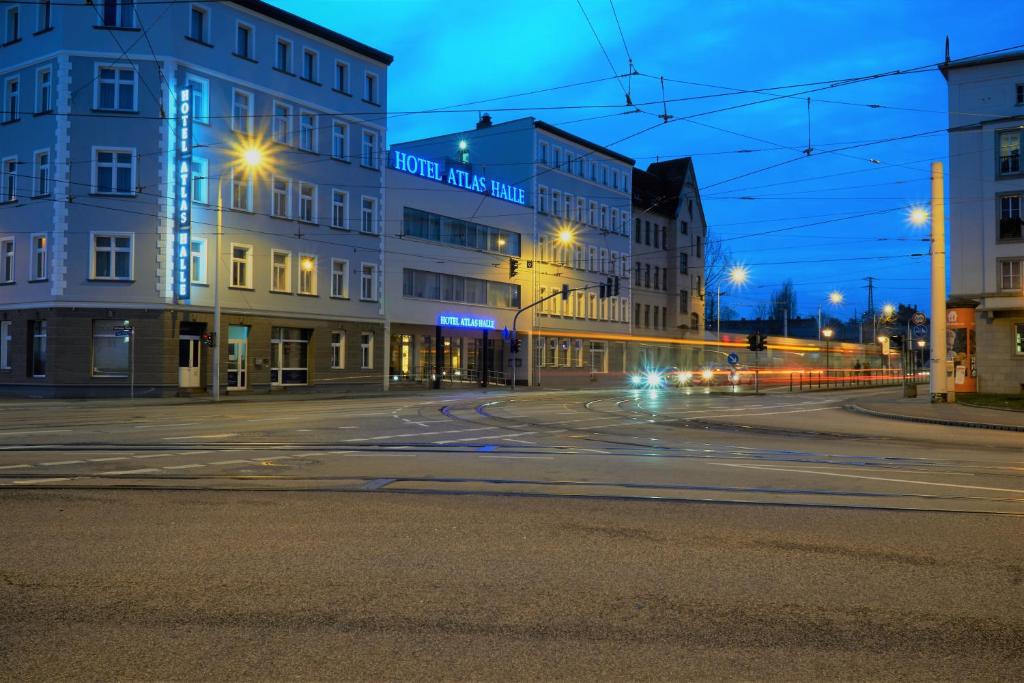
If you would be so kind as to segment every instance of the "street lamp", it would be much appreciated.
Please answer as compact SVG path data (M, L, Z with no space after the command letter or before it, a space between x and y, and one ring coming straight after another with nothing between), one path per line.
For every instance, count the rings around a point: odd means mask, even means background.
M217 212L214 269L213 296L214 300L214 335L212 371L213 379L211 395L214 401L220 401L221 316L220 295L220 269L223 227L223 208L222 183L225 172L238 170L253 175L266 165L269 161L268 147L264 142L254 137L250 136L235 141L230 148L231 157L218 174L217 191Z
M826 352L825 356L826 362L826 383L828 383L830 375L830 340L834 334L834 330L830 328L823 328L821 333L825 340L826 346Z
M828 295L828 301L833 307L837 307L844 303L845 297L843 293L837 290L833 290ZM821 339L823 331L822 328L822 306L819 302L818 309L818 322L819 340Z
M743 265L734 265L728 272L727 278L730 283L738 287L743 285L749 280L749 269ZM716 312L716 340L720 342L721 338L720 326L721 320L720 316L721 312L721 284L720 281L717 287Z

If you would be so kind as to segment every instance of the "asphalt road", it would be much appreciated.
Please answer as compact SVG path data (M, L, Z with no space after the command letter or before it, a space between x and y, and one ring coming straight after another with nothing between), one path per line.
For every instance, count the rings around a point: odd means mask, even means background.
M4 521L0 534L0 676L7 680L664 680L678 679L873 680L1019 680L1024 667L1024 519L1009 516L661 502L479 496L346 494L291 492L48 491L0 490Z
M1024 673L1024 453L1020 434L896 422L850 413L843 403L872 391L761 395L617 391L427 394L352 399L236 401L215 404L174 401L5 402L0 410L0 679L265 680L492 679L1020 679Z

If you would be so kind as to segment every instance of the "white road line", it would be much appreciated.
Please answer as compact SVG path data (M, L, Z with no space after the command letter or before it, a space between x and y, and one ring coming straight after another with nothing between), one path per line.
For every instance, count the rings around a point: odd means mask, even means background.
M74 430L70 429L65 429L60 429L29 430L15 431L4 431L0 432L0 436L27 435L33 435L53 433L70 432Z
M527 440L519 439L508 437L503 438L499 440L502 440L531 445L535 445L537 442Z
M142 469L118 471L102 472L98 474L103 476L136 474L157 472L160 471L159 468L146 468Z
M270 462L279 460L284 459L292 459L292 456L284 455L280 456L277 456L261 458L258 459L259 462Z
M225 433L221 434L212 434L188 436L180 436L164 437L163 440L189 440L209 438L225 438L237 436L239 435L236 433Z
M527 456L505 455L480 455L479 457L483 459L517 459L540 460L553 460L554 456Z
M576 451L581 452L590 452L602 454L609 454L611 452L598 449L584 448L577 448Z
M978 490L1024 494L1024 490L946 483L867 476L790 468L783 468L766 466L725 463L708 463L713 465L742 468L784 472L801 473L816 475L870 480L921 485Z
M108 462L126 460L129 458L127 457L109 457L105 458L101 458L89 459L88 462Z
M57 466L75 464L79 464L84 462L84 460L66 460L68 461L47 462L39 463L40 466Z
M417 454L409 453L346 453L344 457L417 457Z
M168 470L175 470L197 468L206 466L203 464L186 464L182 465L169 466L162 468Z
M25 485L32 484L39 484L56 482L63 481L68 481L70 478L45 478L43 479L19 480L13 481L13 484Z
M166 423L137 425L133 427L136 429L149 429L172 428L191 426L201 423L197 422L189 422L187 423L177 423L167 424Z
M147 459L168 457L172 457L178 454L170 453L160 453L158 454L136 455L135 454L134 458L141 459Z
M342 426L335 428L340 430L353 429L357 429L358 427L354 425L350 426Z
M12 469L21 468L27 468L32 467L32 465L26 464L17 464L13 465L8 465L0 466L0 470Z
M234 459L236 460L219 461L215 461L208 464L215 465L222 465L245 464L250 464L253 462L251 460L241 459Z

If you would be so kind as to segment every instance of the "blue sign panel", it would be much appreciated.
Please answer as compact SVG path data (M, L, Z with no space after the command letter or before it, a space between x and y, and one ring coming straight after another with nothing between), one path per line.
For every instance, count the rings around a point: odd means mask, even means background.
M178 124L178 135L175 156L175 166L172 175L175 179L174 238L174 298L179 301L190 299L191 269L191 204L192 182L192 90L190 86L181 89L179 93L176 116Z
M727 355L727 362L731 365L736 365L739 360L738 354L734 352Z
M455 327L477 329L496 329L496 323L495 319L466 316L462 316L454 314L442 313L437 316L437 322L438 326Z
M525 189L507 184L454 166L443 168L440 163L394 149L392 159L392 168L407 173L470 191L487 195L521 205L526 205Z

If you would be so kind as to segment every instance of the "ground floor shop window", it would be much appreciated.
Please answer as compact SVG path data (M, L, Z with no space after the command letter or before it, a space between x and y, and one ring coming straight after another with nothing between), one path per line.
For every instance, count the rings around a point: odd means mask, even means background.
M361 369L373 369L373 350L374 334L371 332L363 332L361 335Z
M1024 323L1016 323L1014 326L1014 349L1016 354L1020 355L1024 355Z
M6 370L10 368L9 361L11 334L11 321L2 321L0 324L0 369Z
M271 348L271 383L278 385L303 385L308 384L308 349L311 330L306 329L275 327L272 329Z
M607 342L601 341L589 341L589 365L591 373L608 373L607 346Z
M37 321L30 322L31 345L31 355L29 359L29 374L34 377L46 377L47 321Z
M93 325L92 364L92 375L98 377L127 377L129 372L129 355L130 349L129 336L115 336L115 327L121 325L121 321L101 320L94 320Z

